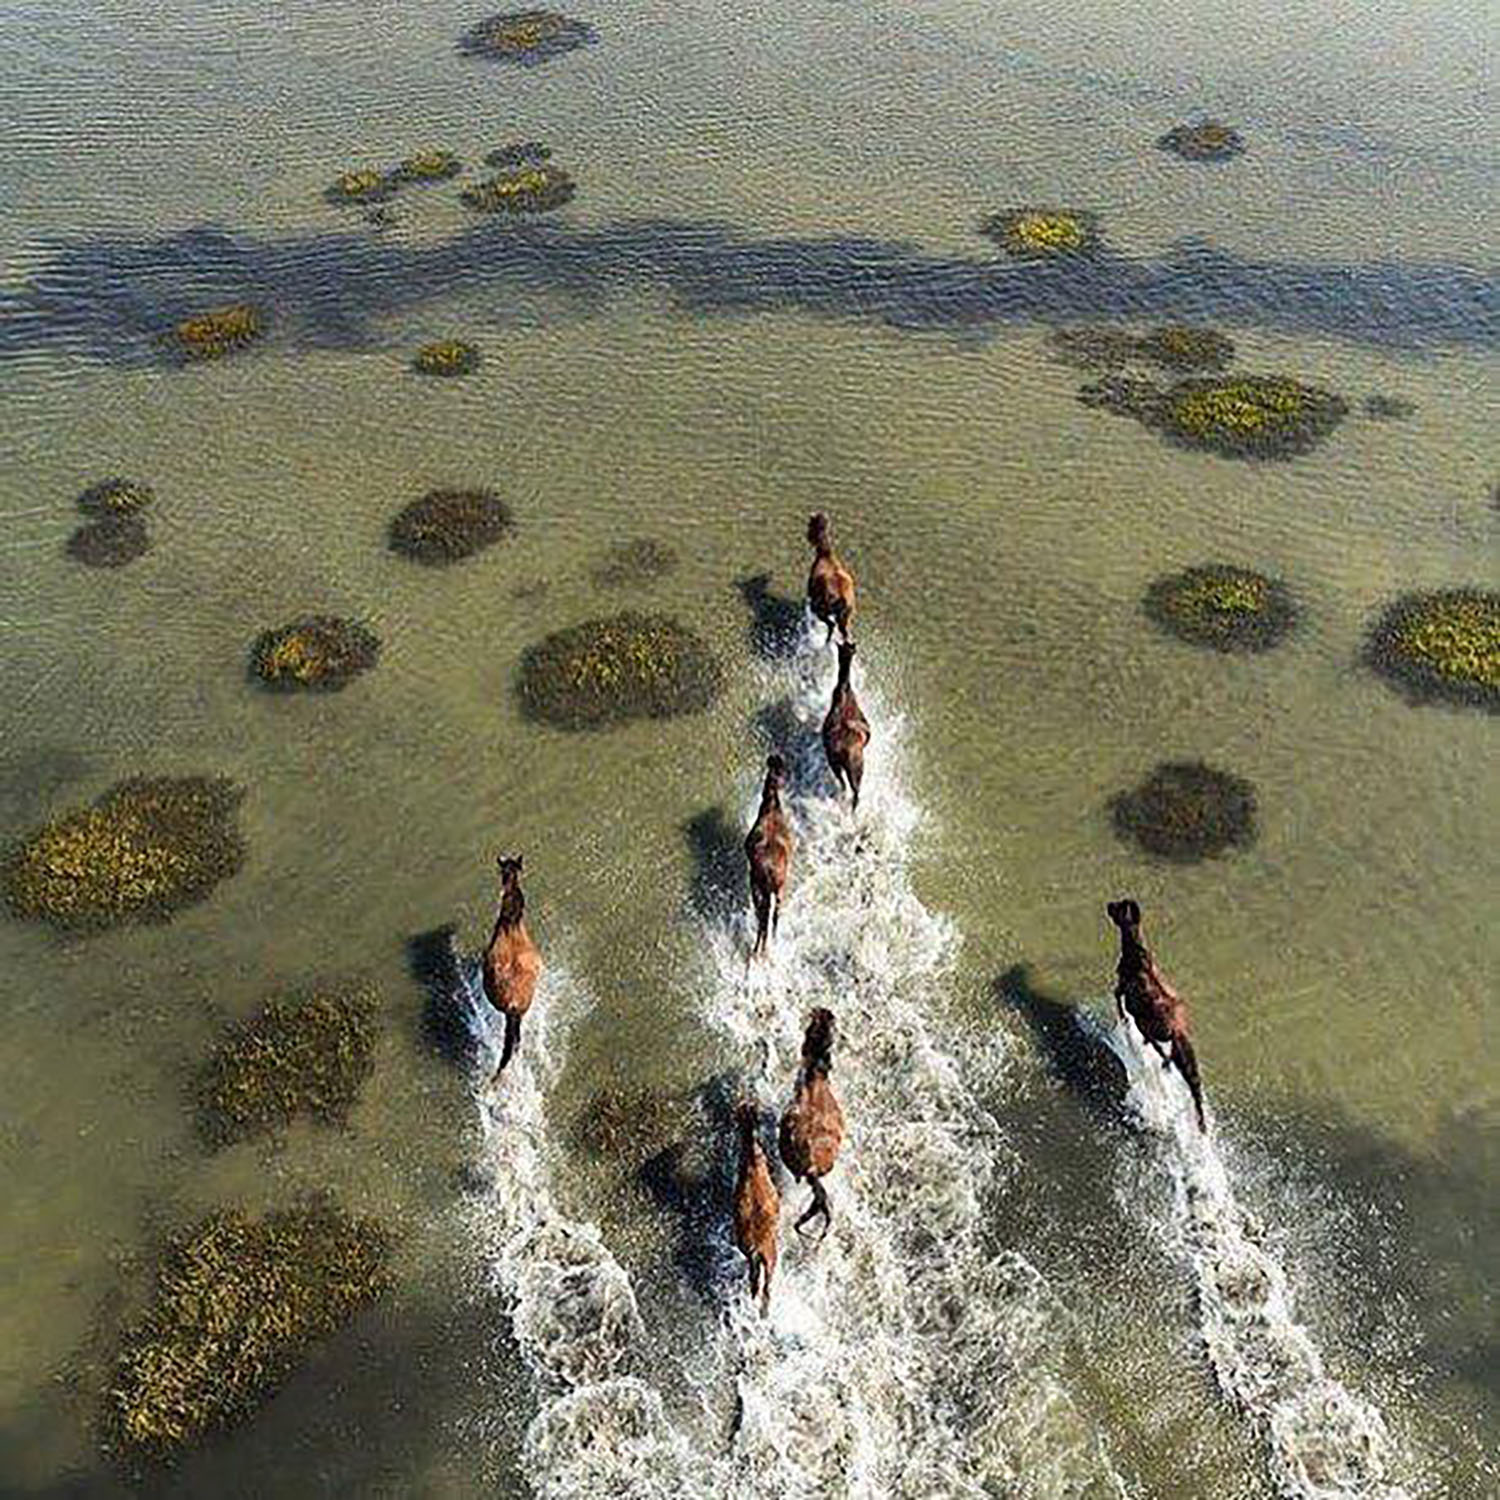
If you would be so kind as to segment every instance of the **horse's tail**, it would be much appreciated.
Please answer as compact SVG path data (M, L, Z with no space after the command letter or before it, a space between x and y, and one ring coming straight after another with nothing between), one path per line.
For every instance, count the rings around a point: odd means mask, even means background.
M850 639L849 627L852 616L852 604L847 595L841 592L832 600L831 611L835 623L842 638L846 641Z
M757 935L754 952L761 953L767 951L772 912L772 892L769 885L764 885L757 881L752 881L752 898L757 921Z
M1184 1034L1172 1037L1170 1058L1181 1074L1192 1096L1200 1131L1207 1132L1200 1076L1194 1051L1190 1042Z
M504 1016L504 1038L501 1058L497 1070L497 1075L505 1069L511 1059L519 1044L522 1020L522 1014L514 1011L505 1011Z

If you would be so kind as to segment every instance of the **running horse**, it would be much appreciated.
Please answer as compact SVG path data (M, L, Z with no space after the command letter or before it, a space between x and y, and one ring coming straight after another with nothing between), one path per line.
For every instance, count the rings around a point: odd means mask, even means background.
M745 840L752 900L757 920L757 936L750 957L764 956L779 920L780 906L788 875L794 846L793 835L780 799L785 777L785 762L778 753L767 757L765 779L757 817Z
M496 922L482 961L483 988L488 1001L504 1019L504 1039L501 1058L488 1086L493 1089L519 1044L522 1020L532 1005L535 988L543 967L539 951L524 922L525 900L520 881L523 865L522 856L497 858L501 884L501 896Z

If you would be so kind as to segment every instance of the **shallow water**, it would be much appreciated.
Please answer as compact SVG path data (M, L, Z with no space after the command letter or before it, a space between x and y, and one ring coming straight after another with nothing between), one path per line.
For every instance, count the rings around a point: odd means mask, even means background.
M769 20L708 5L598 7L599 44L525 73L481 66L453 48L473 9L337 5L289 18L233 5L0 6L7 103L0 129L0 384L5 410L0 836L9 839L132 773L223 772L245 785L246 869L169 924L74 940L0 921L7 1204L0 1324L0 1476L18 1493L115 1493L77 1404L60 1383L155 1232L227 1200L269 1206L316 1187L398 1229L398 1292L323 1349L257 1419L151 1483L162 1492L468 1494L483 1488L600 1495L625 1482L771 1493L1262 1495L1298 1481L1276 1402L1241 1386L1206 1245L1245 1242L1272 1267L1279 1332L1378 1422L1386 1491L1481 1496L1498 1484L1500 1342L1489 1275L1500 1185L1500 1074L1492 1056L1500 827L1491 716L1407 705L1357 665L1360 635L1380 602L1401 589L1495 581L1496 161L1483 6L1455 1L1184 10L1179 4L855 7L797 2ZM796 789L804 841L777 962L747 988L739 967L742 836L769 730L784 740L812 713L832 658L764 656L764 618L796 618L811 509L827 509L862 585L857 678L876 725L862 843L814 782ZM1074 399L1083 375L1048 352L1059 321L1168 319L1224 326L1245 369L1283 371L1346 394L1354 411L1321 448L1283 465L1186 453ZM746 1315L722 1216L722 1107L772 1043L764 1105L781 1107L805 1008L829 998L845 1018L851 1142L831 1189L848 1211L816 1257L793 1251L769 1327ZM375 1074L345 1133L299 1122L282 1140L205 1156L192 1130L190 1079L225 1019L322 973L376 978L386 1018ZM465 951L485 937L494 852L525 849L531 911L553 975L515 1092L533 1155L474 1106L469 1076L431 1048L407 940L451 923ZM710 714L576 737L523 722L511 686L519 651L550 631L630 604L677 612L721 652L731 682ZM1102 1038L1113 962L1105 898L1137 894L1165 967L1192 1002L1216 1136L1208 1159L1123 1078ZM580 184L573 204L535 224L473 222L444 185L404 192L385 231L320 199L335 171L440 144L464 155L540 137ZM1255 782L1261 818L1254 847L1192 867L1154 865L1114 839L1104 804L1163 759L1201 755ZM1264 658L1227 659L1156 636L1138 606L1154 576L1215 557L1286 577L1304 611L1301 631ZM680 1124L707 1163L685 1190L657 1191L577 1144L589 1097L606 1084L648 1083L691 1097ZM251 691L244 659L258 632L308 610L357 614L384 638L377 670L335 696L278 698ZM624 1355L567 1375L540 1355L556 1253L526 1233L541 1208L574 1229L632 1322ZM431 486L493 484L516 510L514 536L452 570L416 569L384 548L389 516ZM973 226L989 210L1034 201L1095 210L1113 252L1077 275L997 264ZM116 471L154 484L153 551L119 573L88 572L61 555L78 490ZM208 367L165 368L154 338L180 312L243 296L274 310L265 346ZM1222 169L1180 164L1150 143L1199 110L1232 118L1252 149ZM609 547L635 536L671 543L678 570L624 589L592 581ZM405 369L418 343L454 333L484 347L476 376L424 383ZM604 1409L624 1434L600 1471L577 1440ZM1405 422L1358 414L1375 390L1417 403ZM939 1216L947 1250L912 1240L907 1217ZM758 617L741 584L768 572Z

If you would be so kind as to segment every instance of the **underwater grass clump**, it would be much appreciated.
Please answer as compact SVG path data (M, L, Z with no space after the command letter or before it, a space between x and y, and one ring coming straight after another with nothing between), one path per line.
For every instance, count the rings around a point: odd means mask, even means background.
M1188 325L1163 325L1151 330L1136 342L1135 353L1137 358L1175 372L1222 370L1234 359L1235 345L1229 337L1213 329Z
M79 527L70 535L64 549L70 559L93 568L118 568L138 559L151 548L150 534L142 516L122 515L98 520Z
M1245 151L1245 141L1238 131L1223 122L1207 120L1194 124L1179 124L1164 135L1156 142L1159 148L1193 162L1214 162L1228 160Z
M1416 403L1408 399L1378 392L1367 395L1362 405L1363 415L1372 420L1403 420L1412 416L1416 410Z
M1187 642L1227 652L1261 652L1272 648L1285 638L1296 622L1296 609L1284 584L1254 571L1225 564L1208 564L1159 578L1150 585L1142 601L1146 615L1160 628Z
M423 565L438 566L455 563L497 543L514 525L509 507L490 490L432 491L404 507L391 522L389 544L392 550Z
M667 544L650 538L637 538L610 547L601 562L591 570L590 577L596 587L615 588L646 584L673 571L679 564L678 552Z
M1073 257L1096 249L1099 241L1096 216L1086 212L1057 208L1027 208L996 213L981 223L981 232L1014 258L1037 260Z
M525 716L569 730L596 729L639 718L663 718L707 709L722 689L724 676L721 664L702 640L672 617L627 612L607 618L592 620L554 634L524 651L520 664L517 690Z
M7 905L19 917L42 920L64 930L102 929L130 922L165 921L182 908L205 899L215 886L239 870L245 855L235 816L242 792L227 778L194 777L135 778L115 785L92 806L65 813L40 828L9 853L0 869L0 882Z
M357 622L333 616L313 615L267 631L256 640L251 653L251 672L262 684L279 691L337 691L376 664L381 641L372 631Z
M1067 364L1086 369L1120 369L1136 357L1138 340L1128 330L1102 325L1082 325L1056 328L1048 339L1053 353Z
M97 520L107 520L136 515L153 504L155 496L152 487L140 482L120 477L112 477L89 486L77 497L77 505L82 514Z
M1402 595L1387 607L1370 630L1365 654L1369 665L1416 704L1447 702L1500 712L1500 593L1467 587Z
M450 179L463 171L463 162L454 152L443 149L428 149L415 152L400 163L390 175L393 182L407 184L431 183Z
M1250 782L1197 761L1161 763L1140 786L1112 797L1109 806L1116 833L1150 854L1170 861L1188 863L1216 856L1233 847L1249 847L1257 835L1255 792Z
M181 356L188 361L205 361L219 358L246 347L265 333L266 319L261 310L252 304L242 303L228 305L191 316L177 323L170 334L170 341Z
M413 357L412 367L419 374L442 378L460 377L471 373L481 365L481 352L476 346L458 339L444 339L422 346Z
M1225 457L1248 459L1286 459L1313 449L1342 421L1349 408L1343 397L1284 376L1244 375L1186 378L1164 390L1149 381L1113 375L1080 389L1079 398L1087 405L1135 418L1180 446L1213 452Z
M324 195L328 201L337 205L356 205L365 206L383 202L393 195L398 185L395 174L367 167L342 171L327 188Z
M333 1125L344 1122L372 1068L378 1029L379 994L373 987L355 981L319 988L297 1002L269 1001L253 1019L232 1028L201 1069L196 1091L199 1133L211 1146L220 1147L272 1131L302 1114Z
M465 189L460 195L462 203L476 211L487 213L538 213L556 209L571 200L577 190L572 178L563 168L547 164L522 166L499 174Z
M538 141L524 141L509 144L491 151L483 158L487 166L503 169L527 165L538 165L550 159L552 152L548 146Z
M124 1329L111 1367L104 1416L106 1448L124 1462L163 1462L212 1433L239 1425L254 1415L302 1361L312 1346L340 1329L391 1285L389 1237L376 1221L352 1218L329 1204L274 1212L256 1220L234 1210L219 1211L168 1241L155 1272L154 1298L141 1316Z
M458 46L463 53L526 66L535 65L595 41L596 33L590 25L557 12L532 10L498 14L476 23L461 35Z
M584 1150L596 1158L616 1160L633 1169L670 1144L684 1123L685 1108L682 1097L648 1086L610 1086L593 1093L576 1122L573 1134Z

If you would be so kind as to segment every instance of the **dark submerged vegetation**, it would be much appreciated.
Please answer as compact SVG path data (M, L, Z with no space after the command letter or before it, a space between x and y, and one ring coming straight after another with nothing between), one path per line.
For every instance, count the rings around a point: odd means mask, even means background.
M1206 120L1192 124L1180 124L1170 130L1157 141L1158 147L1193 162L1216 162L1228 160L1243 153L1246 148L1244 138L1232 127L1217 120Z
M513 521L509 507L494 492L484 490L432 491L401 509L390 525L389 544L392 550L423 565L440 566L463 560L495 544L513 527Z
M1408 399L1378 392L1367 395L1362 405L1363 414L1369 419L1379 421L1408 419L1416 412L1416 404Z
M1296 609L1284 584L1259 573L1227 564L1207 564L1159 578L1150 585L1142 601L1146 615L1159 627L1182 640L1226 652L1262 652L1280 643L1296 624Z
M1233 847L1248 847L1257 838L1256 797L1250 782L1197 761L1162 763L1140 785L1111 799L1109 807L1116 833L1153 856L1185 864L1216 856Z
M42 920L64 930L96 930L133 922L165 921L182 908L205 899L218 883L234 874L243 863L244 849L234 814L242 794L227 778L192 777L137 778L119 783L89 807L68 812L43 825L9 853L0 869L0 881L8 907L19 917Z
M590 573L591 581L599 588L619 588L648 583L673 571L679 564L679 554L668 544L649 538L636 538L611 547Z
M311 615L265 632L256 640L251 653L251 672L264 686L281 692L308 691L336 692L376 664L381 646L378 637L362 624L333 616Z
M270 1398L316 1343L338 1330L390 1286L390 1239L375 1221L352 1218L329 1204L282 1210L254 1220L235 1209L217 1212L168 1240L155 1271L153 1299L138 1319L124 1327L110 1371L104 1413L105 1448L125 1465L166 1461L213 1433L244 1423Z
M1098 218L1090 213L1072 209L1039 207L1000 211L983 220L979 230L1015 259L1042 260L1071 257L1089 253L1099 247Z
M418 374L441 378L452 378L470 374L479 367L482 361L481 352L476 346L457 339L446 339L427 344L419 348L412 361L412 367Z
M1083 368L1117 371L1132 363L1149 364L1178 373L1222 370L1234 359L1235 347L1231 338L1214 329L1189 325L1159 325L1142 334L1107 325L1075 325L1055 329L1050 341L1053 352L1066 363Z
M563 168L549 164L532 164L506 170L464 189L460 196L463 203L476 212L522 214L546 212L561 207L572 199L576 191L572 178Z
M268 1002L253 1019L232 1027L201 1069L196 1090L198 1127L203 1140L216 1148L272 1131L303 1114L333 1125L344 1122L372 1068L378 1032L379 995L370 985L346 981L318 988L299 1000Z
M64 549L69 558L91 568L119 568L136 560L151 549L150 532L142 516L125 514L103 518L78 527L70 536Z
M715 700L723 686L723 668L703 640L671 617L627 612L607 618L592 620L554 634L527 649L521 659L517 687L522 710L527 717L570 730L597 729L639 718L661 718L702 711Z
M1087 405L1134 418L1180 446L1213 452L1225 457L1248 459L1286 459L1314 449L1342 420L1349 408L1341 396L1284 376L1240 375L1186 378L1163 390L1151 381L1111 375L1080 390L1080 399Z
M238 303L204 311L177 322L169 336L170 343L186 362L201 362L220 358L244 348L262 337L266 328L266 318L261 309L250 303Z
M1500 712L1500 593L1465 587L1401 595L1386 607L1368 633L1365 655L1369 665L1415 704L1450 703Z
M466 54L524 66L536 65L595 41L596 33L590 25L557 12L541 10L495 14L475 24L461 35L458 48Z
M89 486L77 498L78 509L86 516L96 520L108 520L137 515L152 505L155 497L151 486L122 477L112 477Z
M509 144L491 151L484 158L485 164L497 170L529 165L539 165L549 160L552 154L551 149L544 143L537 141L524 141Z

